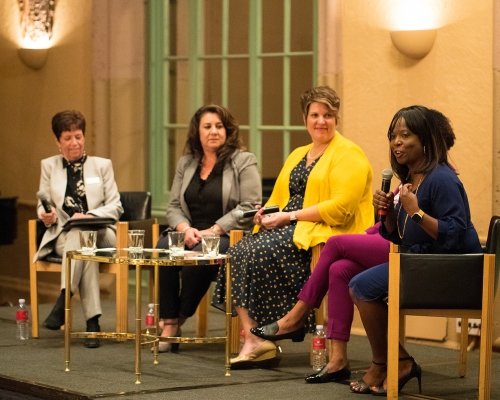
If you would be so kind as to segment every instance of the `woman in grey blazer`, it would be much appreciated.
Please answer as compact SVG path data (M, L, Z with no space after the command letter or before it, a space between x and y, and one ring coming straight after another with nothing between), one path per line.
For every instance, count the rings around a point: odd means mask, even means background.
M67 110L56 114L52 120L52 129L56 137L55 141L61 154L42 160L42 164L39 198L46 198L52 208L48 213L39 199L37 211L38 216L47 226L38 251L35 256L35 260L42 259L53 251L61 256L63 267L65 264L66 252L80 248L79 235L82 226L65 229L65 224L73 218L107 217L117 221L123 212L119 194L115 180L111 161L103 158L87 156L85 152L85 119L80 112ZM72 261L71 294L79 290L88 332L100 332L98 318L102 314L99 294L98 267L96 262ZM47 329L58 330L64 323L65 268L63 268L61 278L61 293L52 311L43 324ZM98 229L97 246L102 247L114 246L116 241L115 226L111 225ZM86 338L84 345L89 348L99 347L99 340L94 338Z
M229 231L233 229L252 229L253 223L252 218L242 219L238 216L242 211L251 210L261 204L262 198L261 180L255 155L244 150L237 123L228 110L218 105L209 105L200 108L191 119L185 150L186 155L179 160L171 191L170 201L166 215L169 229L185 233L185 244L188 249L201 250L201 239L203 234L217 234L221 235L220 252L225 253L229 245ZM196 266L192 267L172 267L160 269L160 328L164 337L180 336L180 326L193 314L217 273L217 266ZM165 231L157 244L157 248L168 248L168 239ZM160 341L160 352L175 351L177 347ZM180 273L182 269L182 288L180 284Z

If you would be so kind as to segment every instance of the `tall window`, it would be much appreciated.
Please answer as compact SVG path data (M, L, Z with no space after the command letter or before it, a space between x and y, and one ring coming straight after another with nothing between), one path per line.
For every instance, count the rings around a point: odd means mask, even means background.
M214 103L226 106L239 121L245 144L257 157L263 179L270 180L276 178L287 155L296 147L311 142L304 127L299 102L300 93L316 84L317 68L317 0L165 0L149 2L150 40L150 179L154 211L165 211L169 198L169 190L174 176L176 164L183 152L189 120L194 112L203 104Z

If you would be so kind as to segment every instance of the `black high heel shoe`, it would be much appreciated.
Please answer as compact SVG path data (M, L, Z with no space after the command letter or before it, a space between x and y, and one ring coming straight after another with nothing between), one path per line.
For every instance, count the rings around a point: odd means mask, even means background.
M344 380L349 379L351 375L351 371L349 362L345 367L337 371L330 373L328 371L328 364L320 371L314 374L312 374L305 378L306 383L318 383L335 382Z
M422 392L421 387L421 377L422 371L420 366L416 362L413 357L409 356L411 357L400 358L399 361L412 360L412 366L410 372L406 375L402 377L398 381L398 393L400 393L408 381L415 377L417 378L418 382L419 390L419 394L423 393ZM386 396L388 391L381 386L375 390L372 390L372 394L378 396Z
M362 378L355 382L351 382L350 386L350 390L354 393L359 394L370 394L379 395L370 389L370 388L363 378ZM376 362L372 360L372 364L379 366L385 366L387 362ZM382 395L382 393L379 394ZM383 386L382 389L383 391Z
M267 340L274 341L282 340L286 339L290 339L294 342L303 342L305 335L305 328L303 327L295 331L283 334L277 334L279 327L277 322L273 322L273 323L259 327L251 328L250 331L254 335Z

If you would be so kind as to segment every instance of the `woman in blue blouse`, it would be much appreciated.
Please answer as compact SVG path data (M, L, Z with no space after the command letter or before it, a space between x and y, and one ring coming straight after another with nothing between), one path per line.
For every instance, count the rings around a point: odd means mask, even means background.
M465 190L454 169L449 163L447 151L453 144L455 136L448 119L438 111L421 106L413 106L399 110L391 122L388 133L391 165L394 173L403 183L400 189L398 203L394 205L392 192L387 194L378 189L375 193L373 203L377 209L387 209L386 221L380 227L380 235L396 244L405 246L413 253L479 253L481 249L477 233L471 221L469 205ZM372 349L372 365L361 380L351 383L351 391L358 393L386 394L384 384L387 373L387 306L384 301L388 293L388 262L362 272L353 278L349 284L352 298L358 309ZM399 391L413 377L421 381L421 368L400 344Z

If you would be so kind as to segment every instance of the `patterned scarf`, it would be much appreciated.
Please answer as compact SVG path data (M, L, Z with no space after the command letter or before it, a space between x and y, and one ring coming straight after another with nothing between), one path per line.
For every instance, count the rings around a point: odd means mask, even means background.
M71 217L76 213L87 213L88 209L83 172L83 165L88 157L84 151L83 157L73 162L68 161L63 157L63 168L67 168L67 184L63 206L63 210Z

